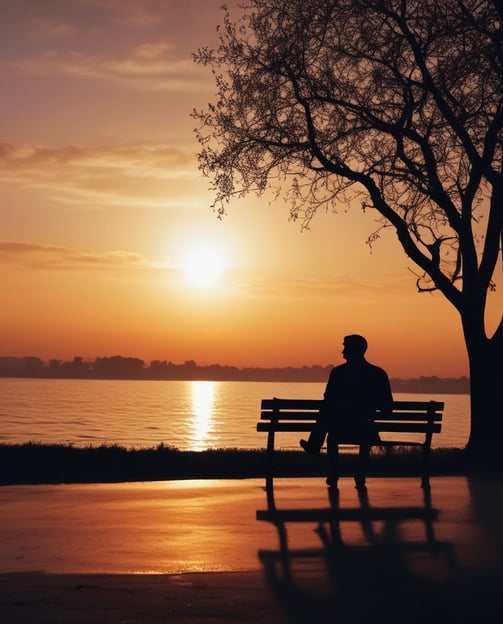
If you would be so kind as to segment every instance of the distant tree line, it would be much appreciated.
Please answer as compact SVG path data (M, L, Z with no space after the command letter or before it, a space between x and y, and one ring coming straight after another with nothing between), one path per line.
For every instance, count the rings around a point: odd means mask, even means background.
M37 357L0 357L0 377L30 377L62 379L66 378L89 379L185 380L240 381L316 382L325 382L333 365L323 366L319 365L296 367L280 367L270 368L250 367L240 368L221 364L199 365L193 360L187 360L182 365L164 360L152 360L149 365L139 358L116 355L108 357L98 357L94 360L86 360L77 356L70 361L52 359L46 362ZM468 377L450 378L428 377L422 376L415 379L390 379L394 393L469 393L469 381Z
M200 380L245 380L264 381L270 379L288 381L325 381L332 366L305 366L298 368L290 367L268 368L253 367L241 368L221 364L199 365L193 360L188 360L180 365L167 360L152 360L149 365L139 358L116 355L108 357L98 357L94 360L86 360L77 356L71 361L51 359L47 363L36 357L0 357L0 376L63 378L149 379Z

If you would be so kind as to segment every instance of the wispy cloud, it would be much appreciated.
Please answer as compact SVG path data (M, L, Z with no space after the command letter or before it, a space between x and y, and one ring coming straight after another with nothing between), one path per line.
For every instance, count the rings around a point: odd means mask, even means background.
M109 86L112 81L117 86L152 91L175 91L179 97L181 91L198 91L206 88L210 83L211 77L188 58L175 59L170 54L170 46L165 42L141 44L128 54L105 57L77 52L47 51L41 56L0 62L0 72L5 75L22 73L45 77L65 77L96 80L106 82Z
M16 29L17 39L9 53L0 59L0 76L7 77L24 75L58 78L100 81L117 87L155 91L192 92L202 89L212 81L211 75L193 63L191 52L207 42L221 17L221 12L215 3L205 3L198 0L184 0L183 5L177 0L66 0L56 9L35 2L17 7L9 7L8 22Z
M135 0L65 0L79 9L83 8L86 12L99 15L107 22L114 22L120 27L128 27L136 29L147 29L164 23L168 20L171 13L179 2L179 0L143 0L139 2ZM185 0L184 4L191 5L195 2L201 7L201 0Z
M33 29L32 36L58 40L68 38L73 36L78 32L77 27L67 21L56 16L37 16L32 19Z
M109 31L115 26L119 28L132 28L143 31L165 22L167 6L163 9L156 0L119 0L66 0L54 9L37 1L30 4L20 5L19 10L25 9L22 14L25 27L32 38L59 39L71 36L88 37L98 35L105 30Z
M114 250L102 252L85 252L62 246L36 244L14 241L0 241L0 266L34 270L99 270L106 269L119 271L144 270L157 270L170 268L165 265L161 265L152 261L142 254L121 250Z
M162 144L147 144L93 147L67 146L57 148L40 146L0 144L0 181L4 186L11 185L23 189L32 188L42 190L53 199L61 202L92 207L105 205L166 206L184 204L187 200L187 186L201 183L201 175L197 168L194 153Z
M382 301L383 296L389 297L394 293L403 295L404 289L409 290L412 297L415 293L410 278L403 274L384 274L370 282L351 275L335 275L329 280L305 277L294 278L278 275L250 273L234 268L227 276L223 289L227 294L242 298L298 301L304 299L353 299ZM181 273L182 267L173 262L157 262L142 254L126 250L84 251L63 246L37 244L19 241L0 241L0 269L38 271L96 271L120 274L137 274L167 277L170 273L173 278Z
M399 273L387 273L370 280L366 280L350 274L335 274L329 279L324 278L298 277L266 275L241 276L236 274L235 288L242 294L253 298L284 299L296 300L307 298L342 298L347 297L353 299L356 294L361 300L368 299L381 299L397 293L403 294L404 290L409 289L411 295L415 294L412 280L407 274Z

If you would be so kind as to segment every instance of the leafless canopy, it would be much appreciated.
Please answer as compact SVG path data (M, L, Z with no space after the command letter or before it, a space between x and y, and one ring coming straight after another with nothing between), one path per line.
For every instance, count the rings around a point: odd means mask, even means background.
M503 108L503 20L496 2L483 0L245 0L236 18L226 9L217 49L202 48L195 56L197 62L212 67L217 85L216 100L206 111L194 111L200 144L200 169L213 180L216 209L222 214L232 197L273 188L282 189L290 205L292 217L307 225L320 207L336 210L343 202L378 211L382 227L393 227L406 253L422 271L417 283L420 290L439 289L460 310L464 289L476 290L483 299L491 284L501 243L503 214L502 132Z

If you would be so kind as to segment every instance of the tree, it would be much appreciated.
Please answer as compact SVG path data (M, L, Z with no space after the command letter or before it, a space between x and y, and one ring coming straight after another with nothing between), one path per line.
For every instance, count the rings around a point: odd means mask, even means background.
M231 198L272 188L283 192L291 206L291 214L307 226L319 208L359 204L378 214L379 226L367 242L373 243L383 228L393 228L405 253L418 266L417 291L440 291L460 314L470 367L471 427L468 449L482 453L503 440L503 318L491 336L484 325L487 297L500 264L503 214L502 128L503 112L503 15L498 1L483 0L245 0L235 22L225 7L217 48L200 48L194 60L213 69L217 87L216 101L204 111L194 111L200 145L199 161L202 172L212 179L216 210L223 215Z

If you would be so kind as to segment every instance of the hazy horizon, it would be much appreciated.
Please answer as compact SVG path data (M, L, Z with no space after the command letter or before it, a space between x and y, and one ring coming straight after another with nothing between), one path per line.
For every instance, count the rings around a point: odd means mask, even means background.
M19 367L18 370L31 370L36 371L37 367L30 368L29 360L36 360L42 364L45 370L50 368L52 362L57 363L59 371L66 367L68 371L74 366L91 365L100 360L134 360L138 362L142 362L144 366L141 370L150 370L159 365L161 367L184 368L189 369L193 368L204 369L218 368L239 371L286 371L290 370L299 371L304 371L308 374L318 371L328 375L330 368L344 362L324 364L314 363L293 367L288 365L271 367L251 366L238 367L232 364L225 364L217 362L203 363L192 360L185 360L181 362L175 362L165 358L148 361L138 357L119 354L97 356L93 358L83 358L76 356L68 360L51 358L46 360L33 355L29 356L9 356L0 354L0 371L16 370L15 362L10 362L11 366L9 368L9 360L16 360L19 365L24 363L25 367ZM406 381L435 380L456 381L469 380L466 375L454 377L441 377L434 375L422 374L415 377L389 376L395 380ZM319 379L324 382L325 377Z

